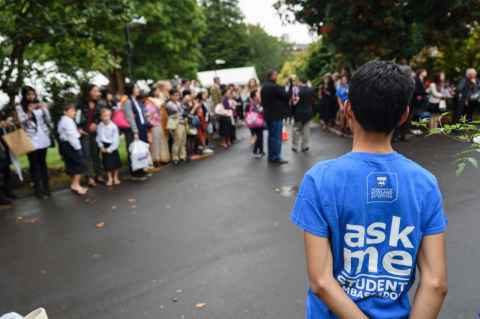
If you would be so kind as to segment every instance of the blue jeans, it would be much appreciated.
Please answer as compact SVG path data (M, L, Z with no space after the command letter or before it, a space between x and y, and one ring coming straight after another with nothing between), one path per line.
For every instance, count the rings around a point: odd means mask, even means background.
M283 125L283 120L277 120L273 121L267 121L268 135L268 160L272 161L276 161L281 160L282 135Z

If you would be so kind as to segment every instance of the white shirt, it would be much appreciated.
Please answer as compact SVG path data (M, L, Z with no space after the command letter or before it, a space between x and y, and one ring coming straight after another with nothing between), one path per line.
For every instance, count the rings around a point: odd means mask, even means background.
M103 143L107 143L111 145L106 149L108 153L111 153L118 149L119 145L119 131L117 126L111 121L107 124L100 122L97 126L97 134L96 141L99 147L102 148L104 147Z
M50 147L51 143L51 140L49 135L50 131L49 125L51 121L50 113L49 113L48 109L35 109L32 111L35 121L32 120L24 111L21 106L16 106L16 111L18 119L20 122L22 127L30 138L33 146L35 150L44 149Z
M64 114L59 122L57 130L58 132L60 141L68 142L75 150L82 150L80 139L80 134L78 131L75 121L71 118L65 115Z

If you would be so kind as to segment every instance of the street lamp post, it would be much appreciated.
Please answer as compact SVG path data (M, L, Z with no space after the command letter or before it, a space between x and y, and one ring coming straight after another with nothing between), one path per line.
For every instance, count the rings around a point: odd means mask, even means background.
M134 19L130 22L125 25L124 31L126 43L127 55L127 68L128 76L130 80L133 80L133 69L132 64L133 64L132 60L133 54L133 44L131 43L130 36L130 27L132 26L141 25L145 25L147 22L145 18L143 17L139 17Z

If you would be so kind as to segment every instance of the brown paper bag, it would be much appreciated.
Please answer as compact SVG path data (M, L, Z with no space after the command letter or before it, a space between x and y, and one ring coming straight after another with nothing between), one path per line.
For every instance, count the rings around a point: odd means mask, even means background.
M30 138L27 134L24 129L20 128L12 132L3 135L3 139L8 146L11 152L17 157L34 151L34 146L33 146Z

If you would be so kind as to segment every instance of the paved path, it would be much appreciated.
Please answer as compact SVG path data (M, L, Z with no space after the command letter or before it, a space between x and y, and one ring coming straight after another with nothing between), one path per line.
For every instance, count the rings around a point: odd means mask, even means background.
M160 318L235 319L263 318L268 319L284 319L303 318L303 301L305 284L303 248L300 233L289 223L289 212L294 198L280 195L277 188L298 184L305 171L317 161L332 158L348 150L350 141L315 129L311 154L295 155L285 151L290 164L282 167L270 167L267 163L250 157L247 139L238 144L230 151L221 153L208 160L195 162L178 168L167 168L143 184L126 184L114 190L100 189L93 192L87 202L66 192L57 193L50 201L40 203L33 199L19 201L15 210L0 212L0 313L14 310L25 312L39 306L46 307L52 319ZM479 190L480 170L467 169L463 177L455 178L451 154L462 147L441 137L419 139L400 145L400 150L423 164L437 174L445 194L450 226L448 242L450 275L450 290L442 318L474 318L480 310L480 231L480 205ZM208 303L202 310L195 307L196 303ZM104 228L95 228L98 222L105 222Z

